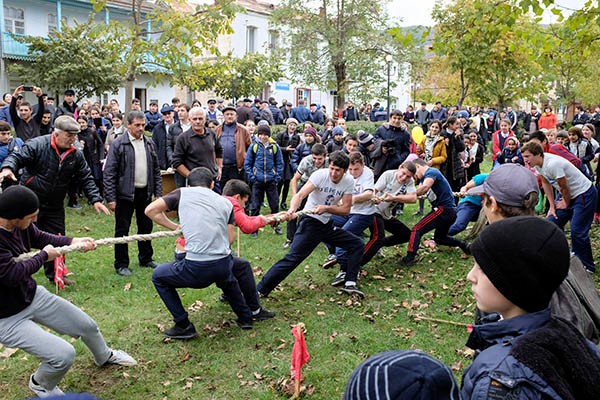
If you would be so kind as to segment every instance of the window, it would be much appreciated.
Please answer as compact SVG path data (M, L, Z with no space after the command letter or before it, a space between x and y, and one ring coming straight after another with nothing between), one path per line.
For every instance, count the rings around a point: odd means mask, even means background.
M269 48L271 51L275 50L280 47L279 46L279 32L270 29L269 34Z
M12 7L4 6L4 23L6 31L17 34L25 35L25 28L24 9Z
M296 91L296 104L298 104L300 99L305 101L305 105L307 105L311 103L311 89L305 88L297 88Z
M254 53L256 50L255 46L256 34L256 27L250 26L247 27L246 36L246 53Z
M51 14L51 13L47 15L48 37L49 36L54 36L54 35L57 30L57 21L56 14Z

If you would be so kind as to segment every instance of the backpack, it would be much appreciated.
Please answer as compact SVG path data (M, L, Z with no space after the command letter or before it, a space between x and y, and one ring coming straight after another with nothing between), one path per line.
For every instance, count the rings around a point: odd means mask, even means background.
M254 143L252 146L252 151L256 156L258 149L258 143ZM276 155L279 147L278 145L276 146L272 146L273 148L273 154Z
M580 332L588 339L597 344L600 340L600 297L596 289L591 275L586 271L581 262L576 256L572 255L568 275L553 296L550 304L551 312L554 317L559 317L568 321L577 327Z

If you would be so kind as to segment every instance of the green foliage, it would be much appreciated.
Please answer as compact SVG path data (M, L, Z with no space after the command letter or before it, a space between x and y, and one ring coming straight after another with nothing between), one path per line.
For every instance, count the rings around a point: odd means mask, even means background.
M107 36L103 26L93 22L93 15L85 23L63 24L61 32L55 32L53 36L46 38L34 36L15 36L16 40L29 45L28 49L32 62L10 65L10 71L21 78L21 81L43 87L55 92L61 92L66 88L72 88L76 93L76 98L83 98L108 92L116 92L122 83L124 71L119 53L112 50L118 43L112 36Z
M502 106L517 99L530 97L545 90L546 86L544 81L539 79L542 68L537 62L536 49L529 46L527 41L535 34L537 28L514 2L506 1L466 0L458 0L446 6L438 4L434 9L433 17L436 22L433 48L437 55L446 59L451 71L458 76L459 97L455 100L461 105L470 94L474 100L487 104L492 103Z
M191 90L211 90L220 96L233 99L260 93L267 84L279 80L284 74L278 54L268 56L260 53L248 53L240 58L235 58L230 55L217 57L216 59L192 64L187 72L178 74L176 80L178 84L189 86Z
M350 98L356 103L380 96L387 79L385 55L392 54L396 63L401 59L398 45L386 31L388 20L384 2L375 2L368 0L358 0L348 3L331 0L324 0L318 3L318 9L303 0L284 0L278 6L271 16L273 24L289 29L289 39L284 44L289 55L288 63L292 76L307 85L314 86L322 90L338 90L338 106L342 105L345 98Z

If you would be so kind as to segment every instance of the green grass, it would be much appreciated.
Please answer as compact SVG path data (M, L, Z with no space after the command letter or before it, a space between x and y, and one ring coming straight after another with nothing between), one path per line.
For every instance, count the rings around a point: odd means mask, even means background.
M186 342L165 342L159 327L172 325L170 315L157 295L150 281L151 271L138 267L136 246L130 246L132 277L126 278L114 274L112 248L102 248L90 253L68 255L68 265L77 283L59 294L90 314L98 323L110 346L126 350L140 362L133 369L113 366L98 369L81 340L72 340L77 350L76 362L61 384L63 390L93 393L104 399L282 399L291 397L281 389L280 382L289 378L293 338L290 332L292 323L303 322L307 328L306 340L311 359L303 371L308 390L304 398L325 399L340 398L351 371L368 356L388 349L421 349L439 358L453 369L459 380L462 370L472 362L463 352L467 335L466 328L449 324L414 320L416 314L468 324L473 320L474 303L465 277L473 260L462 260L458 249L439 248L432 252L421 247L419 264L409 268L399 268L399 259L406 251L405 246L385 249L385 258L374 258L366 268L360 284L367 297L361 301L350 298L329 285L337 270L324 270L318 266L327 254L322 245L262 304L278 314L275 319L257 323L252 331L242 331L233 323L234 315L229 306L218 302L218 290L215 286L202 290L185 289L180 291L186 307L196 303L196 310L189 315L199 332L199 338ZM21 399L31 395L27 385L28 376L38 366L38 361L21 350L6 359L0 359L0 397L4 399ZM241 255L251 261L258 278L286 252L281 248L286 236L276 236L270 228L265 228L256 240L242 234ZM73 236L112 237L114 219L96 215L89 206L81 210L67 210L68 234ZM156 261L165 262L172 260L174 239L161 239L153 242ZM415 206L407 206L402 219L411 227L416 221ZM40 271L35 277L39 282L54 291ZM597 241L599 228L593 227L593 238Z

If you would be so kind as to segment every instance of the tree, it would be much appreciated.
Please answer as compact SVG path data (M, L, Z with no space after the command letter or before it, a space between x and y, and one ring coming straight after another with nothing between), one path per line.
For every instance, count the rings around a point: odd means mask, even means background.
M182 81L197 58L218 54L217 39L220 34L231 33L231 21L238 9L231 0L217 0L211 4L196 5L193 9L183 0L162 0L148 10L149 3L140 0L129 0L131 7L131 19L126 21L111 20L108 26L108 36L114 38L116 45L111 47L111 51L119 54L125 67L124 74L126 97L126 107L130 106L133 95L133 84L137 77L144 72L150 70L154 72L153 76L157 81L168 79L175 81ZM91 0L97 13L106 6L107 0Z
M391 54L400 59L396 51L396 45L386 30L388 26L388 19L385 9L385 1L357 0L322 0L318 3L301 0L283 0L272 14L271 20L276 25L289 29L289 40L284 44L289 55L288 64L292 75L306 84L325 90L337 90L337 106L341 107L348 96L360 95L360 100L366 100L375 93L381 94L381 89L387 80L385 56Z
M175 81L179 84L185 85L194 91L211 90L220 96L234 100L243 96L253 96L261 92L268 83L279 80L283 75L283 71L280 61L280 57L276 54L269 56L258 53L248 53L240 58L234 58L230 55L222 56L200 63L193 64L186 73L179 74Z
M486 102L495 101L500 107L513 100L537 94L544 89L544 82L538 78L542 69L536 61L536 49L528 46L524 38L535 32L523 9L516 6L515 2L499 0L458 0L447 6L438 5L434 8L433 17L436 22L433 48L437 56L448 57L451 71L458 75L460 95L457 99L458 104L462 104L468 95L472 94L475 99Z
M62 30L47 38L31 36L15 36L16 40L29 45L28 52L31 62L10 65L10 71L21 77L21 81L47 88L53 92L61 92L66 88L71 88L75 91L77 99L117 91L123 80L123 68L118 54L109 50L114 44L113 39L105 36L106 32L93 22L93 16L87 22L70 25L64 25Z

